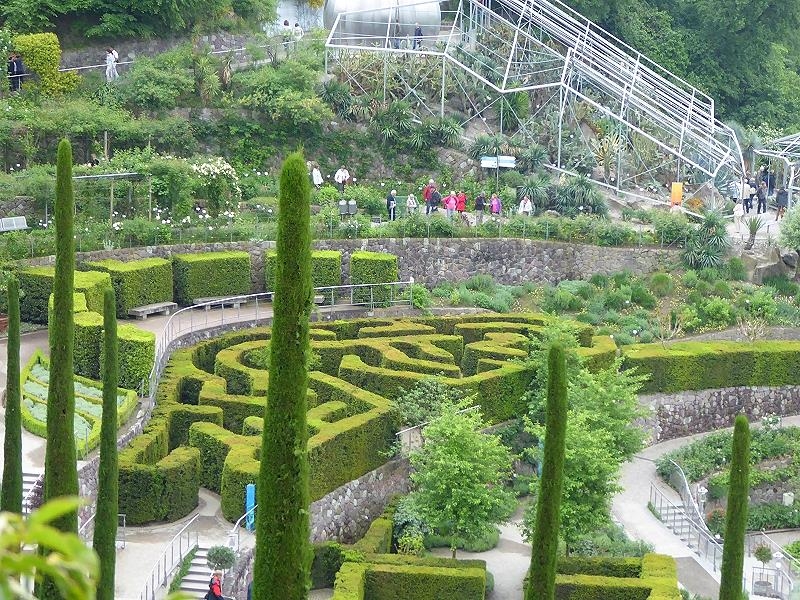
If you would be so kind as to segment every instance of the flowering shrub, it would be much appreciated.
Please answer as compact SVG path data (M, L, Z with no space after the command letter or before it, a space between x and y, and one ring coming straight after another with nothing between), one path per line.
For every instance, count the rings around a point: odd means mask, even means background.
M239 183L239 178L235 168L221 157L217 157L203 162L192 163L191 168L194 173L200 176L200 186L197 192L200 197L204 197L207 203L206 207L209 213L215 217L224 211L228 211L236 207L242 197L242 193Z

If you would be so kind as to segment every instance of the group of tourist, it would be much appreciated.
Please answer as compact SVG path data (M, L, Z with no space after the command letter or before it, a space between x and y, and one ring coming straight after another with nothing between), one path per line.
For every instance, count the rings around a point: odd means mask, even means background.
M776 205L776 222L782 219L788 206L789 198L789 192L783 184L775 191L776 181L775 171L763 166L752 176L732 184L730 194L731 198L734 202L733 215L737 233L741 233L741 226L744 215L750 213L755 202L757 215L766 214L768 198L774 197Z

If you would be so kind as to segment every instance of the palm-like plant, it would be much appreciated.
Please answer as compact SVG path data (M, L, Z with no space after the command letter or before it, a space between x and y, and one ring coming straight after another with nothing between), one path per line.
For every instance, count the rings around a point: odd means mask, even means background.
M763 218L759 216L753 216L745 220L748 229L749 235L748 241L745 245L745 250L749 250L754 247L757 234L764 227L765 223Z
M549 159L549 155L546 148L535 143L528 146L521 152L517 162L520 169L525 173L535 172L543 166Z
M708 211L704 216L701 224L688 238L683 257L685 263L691 268L697 269L718 267L722 264L725 253L730 245L730 238L727 231L725 219L721 213L716 211Z
M540 207L544 207L547 203L549 196L550 180L546 175L528 176L524 181L520 191L522 195L528 196L534 205Z
M610 180L611 168L616 160L621 147L621 137L614 132L612 132L592 142L592 150L597 164L603 168L604 179L607 184Z
M350 110L353 100L350 89L347 85L334 79L323 84L319 93L321 99L333 109L335 113L341 117L345 117L352 116Z
M585 175L568 178L564 185L559 186L555 198L556 209L563 215L573 217L582 212L588 212L602 216L608 215L608 208L605 199L599 192L593 183Z

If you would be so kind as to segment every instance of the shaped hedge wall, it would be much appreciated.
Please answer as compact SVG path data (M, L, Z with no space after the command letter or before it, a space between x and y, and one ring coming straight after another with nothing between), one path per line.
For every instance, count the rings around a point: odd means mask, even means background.
M172 301L173 295L173 276L172 261L160 258L150 258L126 262L111 259L86 263L85 266L92 270L109 273L116 297L116 310L118 318L127 318L129 309L150 304Z
M17 275L24 295L21 299L21 317L23 321L44 324L48 323L48 316L49 299L52 292L55 271L53 267L32 267L20 270ZM74 281L75 293L82 293L85 298L87 310L103 314L103 302L104 290L112 287L110 276L106 273L91 271L82 272L76 271L74 275Z
M319 250L311 252L311 274L313 288L342 285L342 253L338 251L326 251ZM265 291L275 291L275 262L277 255L277 251L271 250L264 253L264 263Z
M192 254L177 254L173 256L174 290L174 298L179 305L190 306L196 298L244 295L251 293L250 256L247 252L235 251Z
M398 279L398 257L392 254L366 251L356 251L351 254L350 263L350 280L352 285L396 282ZM390 301L393 291L390 286L381 286L371 288L357 289L354 294L355 302L367 302L371 301L377 304L384 304Z

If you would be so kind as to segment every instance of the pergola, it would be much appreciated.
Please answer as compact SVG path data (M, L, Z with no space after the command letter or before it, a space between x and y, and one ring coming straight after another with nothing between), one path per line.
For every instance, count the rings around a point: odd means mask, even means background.
M522 145L534 141L531 128L539 120L551 118L555 135L548 145L555 147L549 167L558 171L576 173L589 152L598 155L598 136L584 123L587 110L612 125L614 134L604 153L614 176L603 184L619 192L633 189L647 173L668 172L671 180L713 184L721 189L744 176L744 163L735 132L716 118L714 100L556 0L495 0L491 5L483 0L461 0L456 11L442 13L440 30L432 35L428 26L420 48L408 32L414 23L405 23L403 15L419 5L421 13L430 2L393 0L390 6L341 12L336 16L326 42L326 66L358 92L361 86L358 57L368 53L383 60L383 101L408 100L420 117L457 115L468 136L503 131L504 119L512 118L517 126L511 137ZM531 98L528 115L516 115L511 96L522 93ZM389 77L402 80L403 93L390 96L386 84ZM472 86L477 83L485 93L468 93L467 79ZM457 95L463 110L452 110L451 103Z
M795 133L769 142L762 148L754 151L756 154L780 161L784 167L783 181L786 186L789 196L789 205L791 208L793 201L793 196L795 192L800 193L800 181L797 180L800 176L800 133Z

